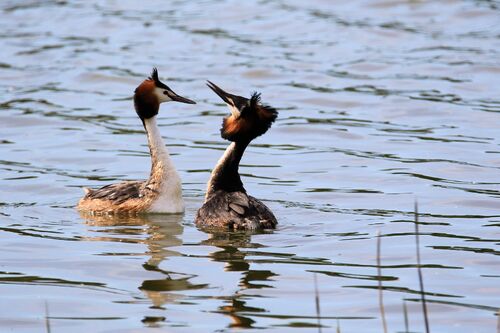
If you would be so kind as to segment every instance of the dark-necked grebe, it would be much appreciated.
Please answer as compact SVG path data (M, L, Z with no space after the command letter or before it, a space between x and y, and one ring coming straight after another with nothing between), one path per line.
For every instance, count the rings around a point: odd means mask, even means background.
M160 103L173 101L191 104L195 104L195 102L176 94L166 85L159 80L158 71L154 68L150 77L142 82L135 90L134 97L134 103L135 109L146 130L152 163L150 175L148 181L129 181L108 185L96 190L85 188L85 195L79 202L77 207L79 211L91 213L126 213L130 214L145 213L181 213L185 210L182 195L181 180L171 160L159 131L156 120L159 109Z
M275 228L277 221L275 217L268 207L257 199L247 194L243 186L238 170L240 161L246 148L253 139L265 133L276 119L278 114L274 108L260 104L260 94L254 92L250 99L227 93L208 80L208 86L228 104L231 114L223 120L221 131L222 138L232 141L211 173L203 206L198 210L195 221L198 227L221 228L232 230L247 230L270 229Z

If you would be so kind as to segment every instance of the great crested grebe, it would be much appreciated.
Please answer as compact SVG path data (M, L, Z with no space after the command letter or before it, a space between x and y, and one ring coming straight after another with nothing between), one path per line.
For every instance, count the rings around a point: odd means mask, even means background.
M191 104L197 104L193 101L180 96L175 93L166 85L159 80L157 68L153 68L151 76L145 80L135 89L134 98L134 104L136 112L142 122L147 134L148 142L152 163L150 175L148 181L129 181L108 185L96 190L84 188L85 195L79 202L77 207L79 211L91 213L126 213L130 214L145 213L184 213L184 204L182 196L181 180L171 160L159 131L156 120L159 109L160 103L173 101Z
M208 85L229 107L231 115L223 119L221 131L221 137L232 142L228 147L213 170L207 188L204 205L198 210L195 221L198 227L223 228L233 230L251 230L276 228L277 220L268 207L257 199L247 194L243 186L238 170L240 161L246 148L252 140L266 132L275 120L278 114L274 108L260 104L260 94L254 92L250 99L230 94L208 81Z

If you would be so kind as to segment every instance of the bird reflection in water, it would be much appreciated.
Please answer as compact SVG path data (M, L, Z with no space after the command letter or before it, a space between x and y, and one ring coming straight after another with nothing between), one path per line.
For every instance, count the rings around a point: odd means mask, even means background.
M104 227L94 231L105 233L107 236L91 237L87 239L97 241L113 241L146 244L148 249L145 254L150 256L143 266L144 270L152 274L144 274L148 277L160 275L161 279L145 279L138 288L151 300L154 308L163 309L163 304L172 303L184 296L179 291L205 288L207 285L197 285L190 282L193 275L165 270L160 267L161 263L170 257L181 256L179 252L170 249L182 245L182 238L183 228L182 223L183 215L158 215L124 216L115 215L107 216L97 216L81 215L87 225L100 227Z
M164 261L171 257L183 255L171 248L182 245L183 227L181 223L184 216L179 215L109 216L95 216L81 215L87 225L99 227L91 231L100 233L104 236L87 237L86 240L108 242L112 241L119 242L145 244L148 249L146 253L149 257L142 265L148 279L144 279L138 287L152 302L153 308L164 309L165 304L174 303L184 298L182 291L208 288L209 284L194 284L190 282L194 275L166 270ZM245 305L251 296L245 294L246 290L272 288L271 281L276 274L268 270L259 270L251 269L251 261L245 257L260 255L257 251L251 250L265 247L260 244L251 242L251 233L243 232L214 232L209 234L209 238L199 244L213 246L218 249L208 255L209 259L225 264L224 271L241 272L241 276L236 291L231 295L222 295L218 298L225 303L214 311L229 316L231 320L229 327L252 328L256 322L250 318L253 314L266 312L266 309ZM147 317L142 321L149 326L155 326L166 319L162 317ZM157 277L158 273L162 277L158 279L149 279L148 277Z
M272 277L278 275L268 270L255 270L250 268L250 260L246 259L246 255L258 255L258 253L251 250L264 247L263 245L251 242L251 233L247 232L224 232L216 232L210 233L210 238L202 242L202 245L211 245L219 248L220 250L210 253L209 256L214 261L225 263L224 271L242 272L236 292L232 295L220 297L225 301L225 305L219 307L216 312L228 315L231 319L230 328L254 328L255 321L249 317L254 313L262 313L267 311L263 308L251 307L245 304L247 299L253 298L245 293L246 290L268 288L273 288L270 284L262 283L267 281L271 282Z

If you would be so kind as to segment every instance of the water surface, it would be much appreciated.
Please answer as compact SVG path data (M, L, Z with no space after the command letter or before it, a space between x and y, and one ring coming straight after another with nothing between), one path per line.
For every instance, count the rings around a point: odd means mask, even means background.
M500 240L500 101L498 92L500 68L500 15L495 1L337 1L301 1L171 1L3 1L0 7L0 321L1 331L44 332L47 318L53 332L227 332L231 331L318 332L318 320L315 307L314 277L316 273L320 298L320 321L324 332L382 332L377 285L382 279L389 332L405 332L403 304L407 306L411 332L424 332L416 267L413 202L419 200L422 266L432 332L494 332L500 300L499 244ZM206 234L193 226L194 213L201 204L210 171L227 145L219 136L220 119L229 112L203 82L208 79L234 93L244 95L260 90L264 102L279 108L279 119L268 133L254 141L243 158L241 170L247 190L270 206L281 223L276 231L262 234ZM163 104L159 117L160 128L182 178L187 210L183 216L154 216L126 219L85 219L73 209L82 194L81 186L99 187L111 182L146 178L150 164L145 135L132 107L132 92L155 65L172 90L197 101L198 105ZM382 238L382 276L377 276L376 239L379 230Z

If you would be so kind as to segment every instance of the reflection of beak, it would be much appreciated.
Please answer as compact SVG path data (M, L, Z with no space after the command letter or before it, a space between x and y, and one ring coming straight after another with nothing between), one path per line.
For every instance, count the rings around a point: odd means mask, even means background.
M169 90L168 92L168 96L174 101L184 103L191 104L195 104L197 103L193 101L184 97L180 96L173 92L174 91Z
M227 103L233 116L237 118L239 117L241 113L237 106L236 106L234 101L233 99L233 95L226 92L220 88L210 81L207 81L207 86L211 89L226 103Z

